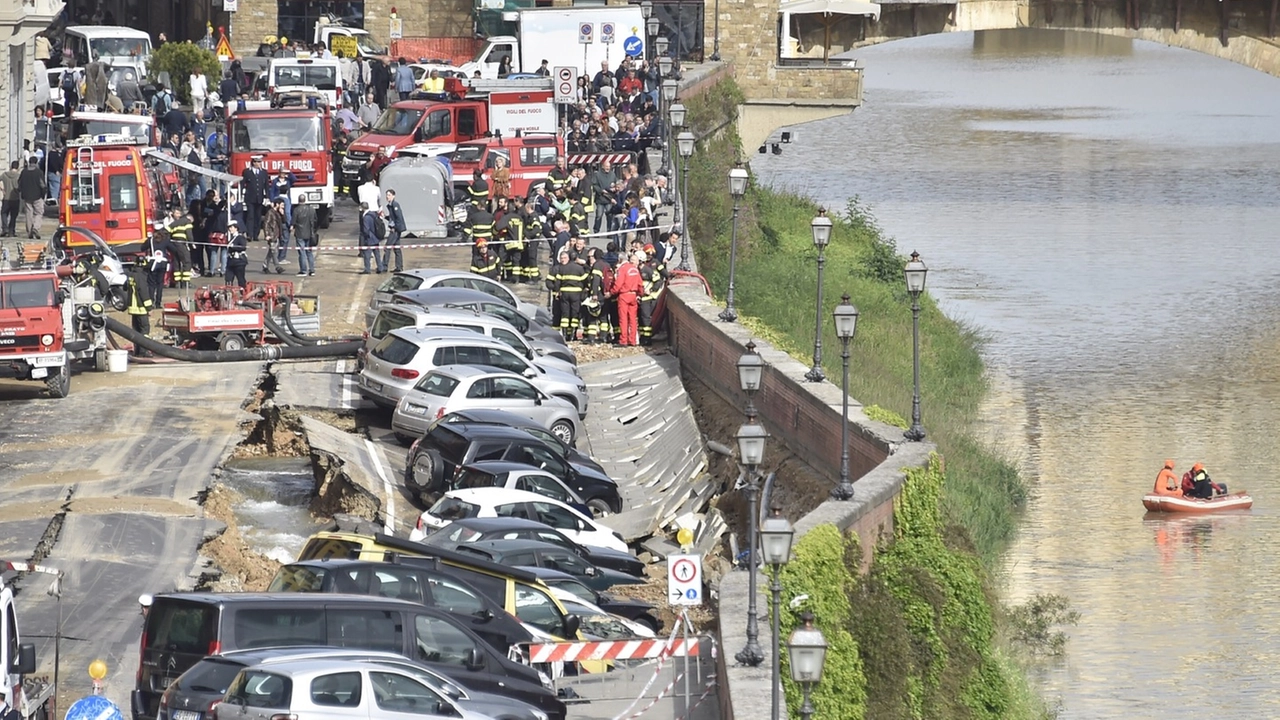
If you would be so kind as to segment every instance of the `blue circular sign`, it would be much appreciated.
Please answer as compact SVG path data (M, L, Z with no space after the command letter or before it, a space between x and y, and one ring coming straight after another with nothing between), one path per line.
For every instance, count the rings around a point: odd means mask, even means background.
M625 40L623 45L624 52L629 56L634 57L640 57L643 53L643 40L634 34Z
M102 695L91 695L75 701L68 709L65 716L65 720L124 720L120 708Z

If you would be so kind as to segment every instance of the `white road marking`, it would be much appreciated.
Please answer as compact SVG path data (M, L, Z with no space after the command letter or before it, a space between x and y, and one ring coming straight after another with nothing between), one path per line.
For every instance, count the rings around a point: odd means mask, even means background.
M361 309L367 302L364 298L365 291L370 275L362 275L358 283L346 319L347 325L355 325L357 316Z
M394 535L395 520L394 499L393 488L386 472L380 455L380 451L371 440L366 439L366 444L377 474L382 481L386 501L384 531L390 535Z
M340 395L340 399L341 407L345 409L356 409L357 405L356 392L354 388L356 384L355 380L349 373L354 369L349 367L349 359L340 359L336 361L336 373L338 374L341 388Z

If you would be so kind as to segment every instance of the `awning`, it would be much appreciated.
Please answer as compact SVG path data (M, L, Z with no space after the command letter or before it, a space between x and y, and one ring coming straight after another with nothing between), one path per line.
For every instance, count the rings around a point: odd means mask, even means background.
M793 2L783 2L779 8L779 13L798 14L853 15L871 15L878 21L880 14L880 4L855 0L797 0Z

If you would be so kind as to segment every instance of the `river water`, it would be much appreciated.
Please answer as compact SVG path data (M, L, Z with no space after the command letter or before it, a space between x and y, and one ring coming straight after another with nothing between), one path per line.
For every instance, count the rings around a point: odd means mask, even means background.
M866 105L849 116L805 125L780 157L753 155L752 169L765 182L805 193L832 207L843 207L846 196L860 195L904 253L917 249L929 266L928 288L949 314L986 330L993 391L983 418L983 434L1021 463L1036 494L1006 562L1005 597L1015 602L1037 592L1066 594L1081 614L1064 658L1039 672L1045 696L1061 702L1061 718L1262 718L1280 714L1280 561L1280 479L1276 478L1280 323L1280 256L1275 250L1280 215L1280 79L1192 52L1089 34L1017 30L925 37L855 51L866 69ZM1179 474L1199 459L1217 480L1251 491L1257 505L1249 514L1169 521L1146 517L1140 501L1166 457L1177 459ZM928 376L924 378L924 422L928 426Z

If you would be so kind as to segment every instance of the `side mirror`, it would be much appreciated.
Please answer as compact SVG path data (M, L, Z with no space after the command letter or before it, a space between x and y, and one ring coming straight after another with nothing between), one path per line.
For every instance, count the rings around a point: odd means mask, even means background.
M539 394L535 396L535 405L540 406L543 404L543 395Z
M10 672L21 675L33 674L36 670L36 657L34 644L28 643L23 643L18 646L17 656L13 662L13 666Z
M483 670L485 666L483 656L478 648L472 648L467 655L465 665L466 669L473 671Z
M534 368L530 367L525 369L522 375L527 378L533 378L538 376L538 371Z
M588 566L585 570L585 574L589 577L593 577L599 574L597 568L593 566Z
M447 683L442 683L439 688L443 694L456 701L462 699L462 691L457 687Z
M60 288L55 293L54 301L56 305L61 305L65 303L67 299L67 294L65 290Z
M565 616L564 623L565 639L568 640L576 639L581 625L581 617L571 614Z
M493 612L486 608L474 612L473 615L474 616L485 622L493 620L495 616Z

